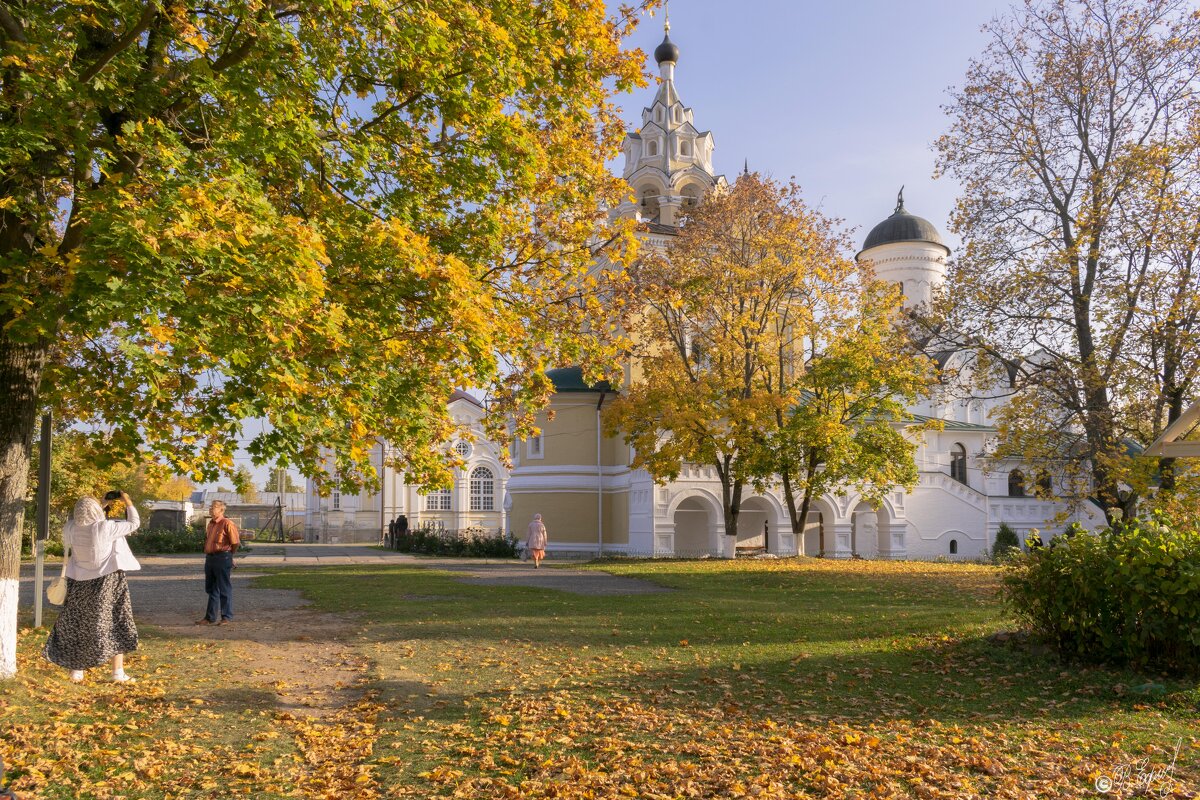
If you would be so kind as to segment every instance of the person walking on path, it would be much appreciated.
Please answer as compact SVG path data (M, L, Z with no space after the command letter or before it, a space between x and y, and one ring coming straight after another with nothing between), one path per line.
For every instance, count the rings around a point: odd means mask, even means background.
M63 533L67 583L67 594L63 609L56 620L43 652L49 661L70 670L72 682L82 682L86 670L112 660L112 679L118 683L134 682L124 671L124 654L136 650L139 643L125 572L141 570L125 539L140 527L140 518L128 495L120 492L126 515L124 520L106 520L105 510L95 498L85 497L78 500Z
M205 617L197 621L197 625L226 624L233 620L231 572L233 567L233 556L241 543L237 525L225 515L226 503L215 499L210 506L210 520L207 525L204 548L205 556L205 591L209 595Z
M535 569L540 568L540 562L545 556L546 547L548 540L547 529L543 523L541 514L535 514L532 521L529 525L526 542L526 548L534 561Z

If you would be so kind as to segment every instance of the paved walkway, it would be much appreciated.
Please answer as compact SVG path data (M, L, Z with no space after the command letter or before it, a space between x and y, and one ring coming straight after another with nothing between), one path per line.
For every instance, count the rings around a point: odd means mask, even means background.
M647 581L599 572L544 565L535 571L531 563L508 559L431 558L389 551L365 545L343 544L259 543L237 558L234 578L235 615L242 610L262 612L296 607L295 593L251 587L250 581L264 569L361 564L367 565L402 564L462 573L462 582L488 586L523 586L587 595L611 596L663 592L670 590ZM203 613L205 598L203 583L203 557L199 554L140 556L142 570L128 574L139 617L166 627L186 626ZM22 564L20 606L30 608L33 602L33 564ZM54 561L45 565L46 581L59 574L60 564Z

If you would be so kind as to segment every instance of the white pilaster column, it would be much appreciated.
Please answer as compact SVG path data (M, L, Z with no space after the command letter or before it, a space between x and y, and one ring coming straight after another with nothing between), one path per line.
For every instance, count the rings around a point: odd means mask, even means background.
M662 195L659 199L659 203L660 213L659 217L661 224L668 225L675 225L682 207L682 197L673 195Z
M663 521L654 524L653 533L653 557L670 557L675 555L675 547L674 542L675 528L674 521Z
M906 541L907 523L902 520L888 523L886 534L887 550L880 553L880 558L895 560L903 560L907 558Z
M825 556L831 558L847 559L852 556L851 542L852 528L853 523L847 520L830 525L832 543L827 540ZM832 546L832 550L827 549Z
M455 530L460 531L468 527L467 521L469 497L469 482L466 471L456 471L456 477L452 495L453 518Z

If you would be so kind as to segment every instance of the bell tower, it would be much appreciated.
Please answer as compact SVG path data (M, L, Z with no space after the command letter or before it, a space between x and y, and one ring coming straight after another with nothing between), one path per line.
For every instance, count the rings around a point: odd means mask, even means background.
M618 216L638 216L644 221L669 226L677 225L678 217L716 186L725 184L724 177L714 175L712 166L713 138L710 131L700 131L694 126L692 109L681 103L675 84L675 68L680 58L680 48L669 38L670 24L668 19L664 24L664 38L653 53L660 73L659 87L651 105L641 111L641 128L627 134L623 147L624 166L622 176L634 189L634 202L621 204L615 211Z

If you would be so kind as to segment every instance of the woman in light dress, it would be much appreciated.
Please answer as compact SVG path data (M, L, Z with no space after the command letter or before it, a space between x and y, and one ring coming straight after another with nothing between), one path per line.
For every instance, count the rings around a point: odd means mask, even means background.
M546 527L543 523L541 514L535 514L528 528L527 538L525 543L527 549L534 561L535 569L540 567L540 562L545 556L545 552L548 539Z
M141 569L125 538L140 527L140 518L128 495L122 492L121 497L127 513L124 520L107 520L103 506L93 497L80 498L64 530L64 555L66 559L67 595L63 608L56 620L43 652L48 660L71 671L73 682L83 681L85 670L112 661L112 680L121 683L134 681L124 671L124 654L137 649L139 642L125 572Z

